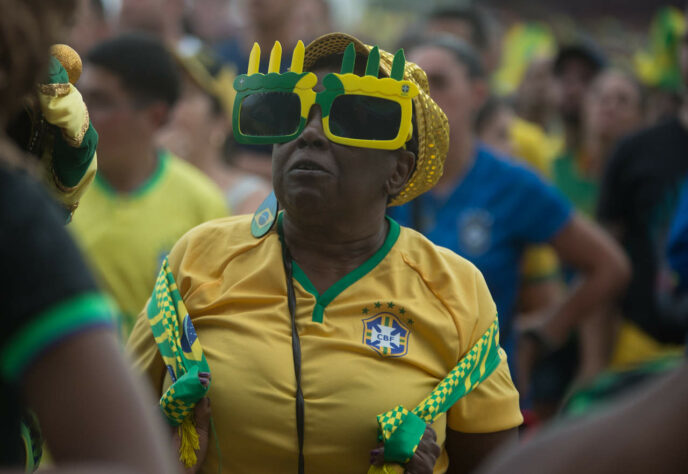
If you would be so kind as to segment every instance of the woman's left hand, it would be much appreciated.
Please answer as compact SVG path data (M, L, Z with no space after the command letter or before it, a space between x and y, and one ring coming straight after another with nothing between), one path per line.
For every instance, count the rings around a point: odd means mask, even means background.
M410 461L406 465L405 474L432 474L436 462L441 452L440 446L436 443L437 438L435 432L428 423L419 445Z
M441 452L440 446L436 443L437 438L435 432L428 423L422 438L412 458L405 466L405 474L432 474L436 462ZM384 461L384 447L379 447L371 451L371 464L381 465Z
M195 427L199 436L199 450L196 451L197 461L195 465L187 468L180 463L182 471L186 474L196 474L200 469L206 457L209 443L209 430L211 413L210 404L210 399L204 396L196 405L194 409ZM181 444L181 440L178 428L173 428L173 444L176 448L175 452L179 454L179 449Z

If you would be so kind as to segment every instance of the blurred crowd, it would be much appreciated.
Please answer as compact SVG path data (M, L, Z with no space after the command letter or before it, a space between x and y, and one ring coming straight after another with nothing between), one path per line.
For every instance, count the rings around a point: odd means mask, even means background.
M688 103L683 99L688 78L688 34L683 10L658 4L649 22L622 32L628 40L622 49L609 44L608 37L586 29L573 18L551 22L473 1L400 12L381 2L353 2L363 11L353 32L365 42L403 51L427 73L431 96L448 116L451 140L442 178L433 190L398 208L390 208L389 216L474 263L482 273L498 309L502 346L506 350L525 421L521 429L526 440L555 420L585 415L684 363L688 330ZM221 216L254 213L272 190L271 146L238 144L232 137L234 78L246 72L254 41L266 52L278 40L284 50L281 71L287 70L296 41L308 42L345 24L337 15L347 3L316 0L78 0L73 24L60 41L73 47L83 60L83 72L76 84L98 136L97 170L70 211L70 230L99 283L121 310L121 334L125 341L154 287L160 265L176 241L192 227ZM268 54L261 55L260 72L268 71Z

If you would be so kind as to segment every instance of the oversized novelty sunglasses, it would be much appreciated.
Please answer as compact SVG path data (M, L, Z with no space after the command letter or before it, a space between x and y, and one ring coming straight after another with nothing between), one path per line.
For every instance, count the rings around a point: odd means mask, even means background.
M313 89L317 83L317 76L311 72L303 72L305 46L299 41L293 53L290 71L279 74L282 51L280 43L276 42L270 54L268 74L259 74L260 46L255 42L250 55L248 73L237 77L234 83L236 94L233 111L233 129L236 142L252 144L271 144L288 142L298 137L306 126L311 107L317 103L321 108L323 130L328 139L335 143L358 147L382 149L397 149L402 147L412 136L412 98L418 94L418 87L411 82L403 79L405 57L401 49L395 54L389 78L378 78L380 55L377 45L370 50L364 77L353 74L356 54L353 43L348 44L343 56L341 73L329 73L322 80L324 91L316 93Z

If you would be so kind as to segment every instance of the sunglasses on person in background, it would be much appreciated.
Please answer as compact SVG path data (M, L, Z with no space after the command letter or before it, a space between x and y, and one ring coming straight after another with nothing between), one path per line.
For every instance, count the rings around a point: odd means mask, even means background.
M412 98L418 94L418 87L411 82L403 79L405 57L402 49L395 54L389 78L378 78L380 55L377 45L370 50L364 77L353 74L356 55L353 42L345 49L340 73L329 73L321 80L324 90L316 93L313 89L317 83L317 76L311 72L303 72L305 46L299 41L293 53L290 71L279 74L282 51L280 43L276 42L271 51L268 74L259 73L260 47L255 42L250 55L248 73L237 77L234 83L236 94L233 111L233 131L236 142L251 144L271 144L288 142L298 137L306 126L311 107L318 103L322 112L322 128L328 139L335 143L358 147L382 149L399 149L412 137Z

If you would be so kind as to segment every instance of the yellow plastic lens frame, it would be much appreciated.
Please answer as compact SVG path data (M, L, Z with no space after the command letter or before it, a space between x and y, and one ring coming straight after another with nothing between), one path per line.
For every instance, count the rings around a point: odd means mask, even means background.
M344 74L331 73L341 84L344 95L357 95L375 97L395 102L399 104L401 108L400 126L396 137L391 140L380 140L358 139L337 136L330 130L329 119L331 106L338 94L327 103L321 103L318 99L328 91L319 94L315 102L321 105L323 112L323 129L328 139L336 143L350 146L391 150L401 148L411 138L413 130L412 121L413 104L412 100L418 93L418 87L409 81L401 81L389 78L379 78L372 76L359 76L350 73Z

